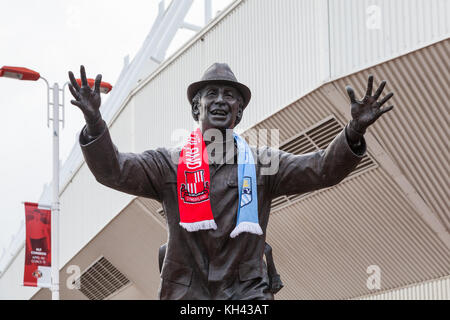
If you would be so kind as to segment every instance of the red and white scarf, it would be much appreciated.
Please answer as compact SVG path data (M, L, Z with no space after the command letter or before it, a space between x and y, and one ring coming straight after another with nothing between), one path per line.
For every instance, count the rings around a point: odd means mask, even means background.
M180 225L190 232L194 231L210 229L218 229L214 219L210 202L210 177L208 157L201 130L197 129L191 133L188 143L182 149L180 155L177 172L177 180L178 200L180 216Z

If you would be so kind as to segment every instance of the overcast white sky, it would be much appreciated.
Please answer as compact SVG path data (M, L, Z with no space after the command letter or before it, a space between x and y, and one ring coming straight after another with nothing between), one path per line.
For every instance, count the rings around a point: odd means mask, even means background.
M34 0L0 0L0 66L17 66L26 67L38 72L49 81L51 86L55 81L61 86L68 80L67 71L72 70L78 77L80 63L85 65L88 77L95 78L95 74L102 73L104 81L110 82L113 86L122 68L124 56L130 54L130 62L145 39L157 15L159 0ZM52 180L52 148L51 131L47 126L46 87L43 81L21 81L0 77L0 133L2 137L0 145L0 255L18 229L24 217L23 201L37 202L42 192L44 184ZM73 147L77 132L83 127L84 119L79 109L70 104L71 96L66 86L66 119L65 128L60 130L60 157L63 162ZM203 24L203 0L195 0L185 21L195 24ZM195 34L191 31L184 30L178 32L168 51L167 57ZM213 0L213 14L227 6L233 0ZM171 1L165 0L166 8ZM107 95L101 98L106 101Z

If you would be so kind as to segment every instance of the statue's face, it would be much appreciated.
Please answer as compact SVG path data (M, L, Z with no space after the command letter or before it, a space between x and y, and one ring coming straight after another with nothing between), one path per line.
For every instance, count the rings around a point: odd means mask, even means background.
M238 90L231 86L223 84L212 84L202 88L198 108L199 122L202 133L211 128L220 129L233 129L237 124L242 116L243 111L242 104L243 99Z

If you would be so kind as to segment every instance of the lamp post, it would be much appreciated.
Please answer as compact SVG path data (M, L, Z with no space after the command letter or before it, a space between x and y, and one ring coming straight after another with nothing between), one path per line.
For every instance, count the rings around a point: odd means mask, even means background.
M0 77L4 77L22 80L36 81L42 79L47 85L47 127L51 119L53 123L53 132L52 136L53 146L53 175L52 179L51 230L51 248L52 252L51 273L51 282L52 300L59 300L59 215L60 211L59 194L59 173L60 169L59 164L59 107L63 108L63 116L62 123L64 128L64 91L67 81L60 90L58 83L54 83L53 87L50 87L48 81L37 72L23 67L17 67L3 66L0 70ZM111 84L102 81L100 87L102 93L109 93L112 88ZM88 85L94 87L94 79L88 79ZM53 105L53 117L50 119L50 105ZM63 96L61 105L59 101L59 92L61 91ZM50 103L50 90L52 90L54 100ZM77 79L77 83L81 83L81 79Z

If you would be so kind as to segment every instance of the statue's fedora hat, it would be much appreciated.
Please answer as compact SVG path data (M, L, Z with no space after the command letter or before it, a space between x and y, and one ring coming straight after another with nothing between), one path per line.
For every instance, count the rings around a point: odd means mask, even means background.
M244 109L248 104L251 98L251 92L249 88L242 83L238 82L234 74L228 64L224 63L215 63L207 69L203 75L200 81L190 84L187 90L187 94L189 102L192 103L192 100L199 90L208 84L216 83L225 84L235 87L240 92L242 96L244 101L243 105Z

